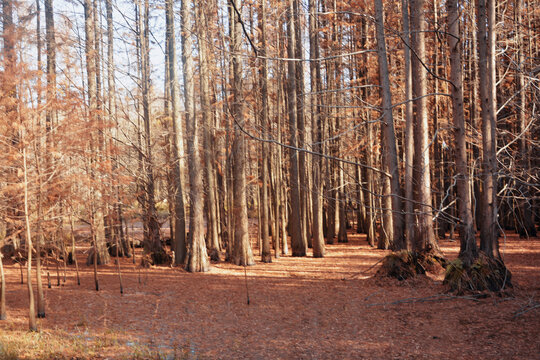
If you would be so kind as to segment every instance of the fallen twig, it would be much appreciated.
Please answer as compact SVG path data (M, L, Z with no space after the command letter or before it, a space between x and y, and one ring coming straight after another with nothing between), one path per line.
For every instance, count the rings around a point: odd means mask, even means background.
M475 301L479 301L478 298L484 294L480 294L471 296L457 296L445 294L436 294L425 297L417 298L411 298L401 299L396 301L384 303L377 303L367 304L366 307L378 306L395 305L407 303L432 302L437 301L442 301L456 299L463 299Z
M514 313L513 319L514 319L526 313L535 309L540 308L540 303L538 303L531 298L530 297L528 303L523 306L518 310Z
M361 272L356 273L347 278L345 277L341 279L344 280L350 280L358 276L362 275L366 273L372 269L378 264L385 259L383 257L367 269Z

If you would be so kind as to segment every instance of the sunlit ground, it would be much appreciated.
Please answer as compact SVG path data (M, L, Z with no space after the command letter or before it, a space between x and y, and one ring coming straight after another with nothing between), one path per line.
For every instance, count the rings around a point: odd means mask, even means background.
M94 291L92 268L81 265L81 286L77 286L74 267L68 266L65 285L57 286L56 267L51 265L52 289L45 288L48 318L39 320L39 333L28 333L26 277L24 286L20 284L20 273L17 265L6 264L8 320L0 322L0 359L73 358L81 359L130 358L287 359L394 359L424 358L455 359L503 358L532 359L540 355L540 271L540 242L538 238L525 240L510 234L501 248L516 285L509 296L473 300L446 294L442 282L443 274L402 282L392 279L374 277L379 265L374 265L388 252L369 248L363 235L349 234L350 243L327 246L327 256L322 259L283 256L270 263L244 268L225 263L213 264L211 272L201 274L191 274L177 268L163 267L142 269L132 264L131 259L120 260L125 294L120 295L118 276L114 263L99 268L101 291ZM450 259L457 256L459 243L442 240L441 248ZM85 255L82 246L79 250L79 263L84 264Z

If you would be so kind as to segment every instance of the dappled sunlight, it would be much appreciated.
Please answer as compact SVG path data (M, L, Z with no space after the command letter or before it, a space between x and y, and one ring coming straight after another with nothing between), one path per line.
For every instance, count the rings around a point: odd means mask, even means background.
M346 358L447 358L449 353L454 357L496 358L517 356L530 359L537 352L538 322L538 311L529 311L515 320L514 316L531 298L538 302L540 251L538 239L526 240L514 236L507 242L505 255L516 284L513 297L504 298L470 299L446 295L441 274L404 281L374 276L379 266L378 261L389 252L373 249L351 235L351 243L328 245L326 258L283 256L269 264L259 263L245 268L222 262L213 264L210 272L191 274L181 269L164 266L145 269L132 264L132 259L120 258L125 293L120 295L115 262L99 267L100 291L94 291L92 267L80 266L81 286L77 286L74 266L68 266L65 285L56 286L56 268L50 266L52 289L44 288L48 318L39 320L40 335L26 333L28 299L25 285L20 285L20 274L17 264L6 264L8 321L0 322L0 342L24 348L28 360L42 354L63 354L76 357L79 351L89 358L156 358L165 354L209 358L315 358L323 359ZM458 254L459 242L441 241L444 254ZM247 305L246 279L251 305ZM141 251L137 248L137 263ZM79 252L80 262L85 257Z

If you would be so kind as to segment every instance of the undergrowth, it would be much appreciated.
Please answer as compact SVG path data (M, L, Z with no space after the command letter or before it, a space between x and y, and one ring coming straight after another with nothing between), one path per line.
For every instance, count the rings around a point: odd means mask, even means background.
M470 267L465 267L463 263L459 258L453 261L448 265L445 276L444 283L449 286L450 290L458 293L486 291L498 292L512 287L511 278L511 273L506 267L502 261L487 256L481 252L478 258L474 261Z
M430 252L422 252L420 253L403 250L388 254L383 260L381 267L377 273L377 275L395 278L399 280L404 280L412 278L420 274L424 274L427 272L437 272L446 266L446 260L443 258Z

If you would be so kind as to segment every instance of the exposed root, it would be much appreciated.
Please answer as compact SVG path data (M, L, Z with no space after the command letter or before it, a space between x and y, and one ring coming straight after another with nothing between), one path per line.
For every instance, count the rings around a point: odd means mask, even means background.
M462 294L466 292L475 292L488 290L494 292L499 292L512 287L511 278L511 273L506 267L502 261L489 257L481 252L478 258L474 261L470 267L466 268L461 260L457 259L449 263L446 272L444 283L449 286L450 290Z

